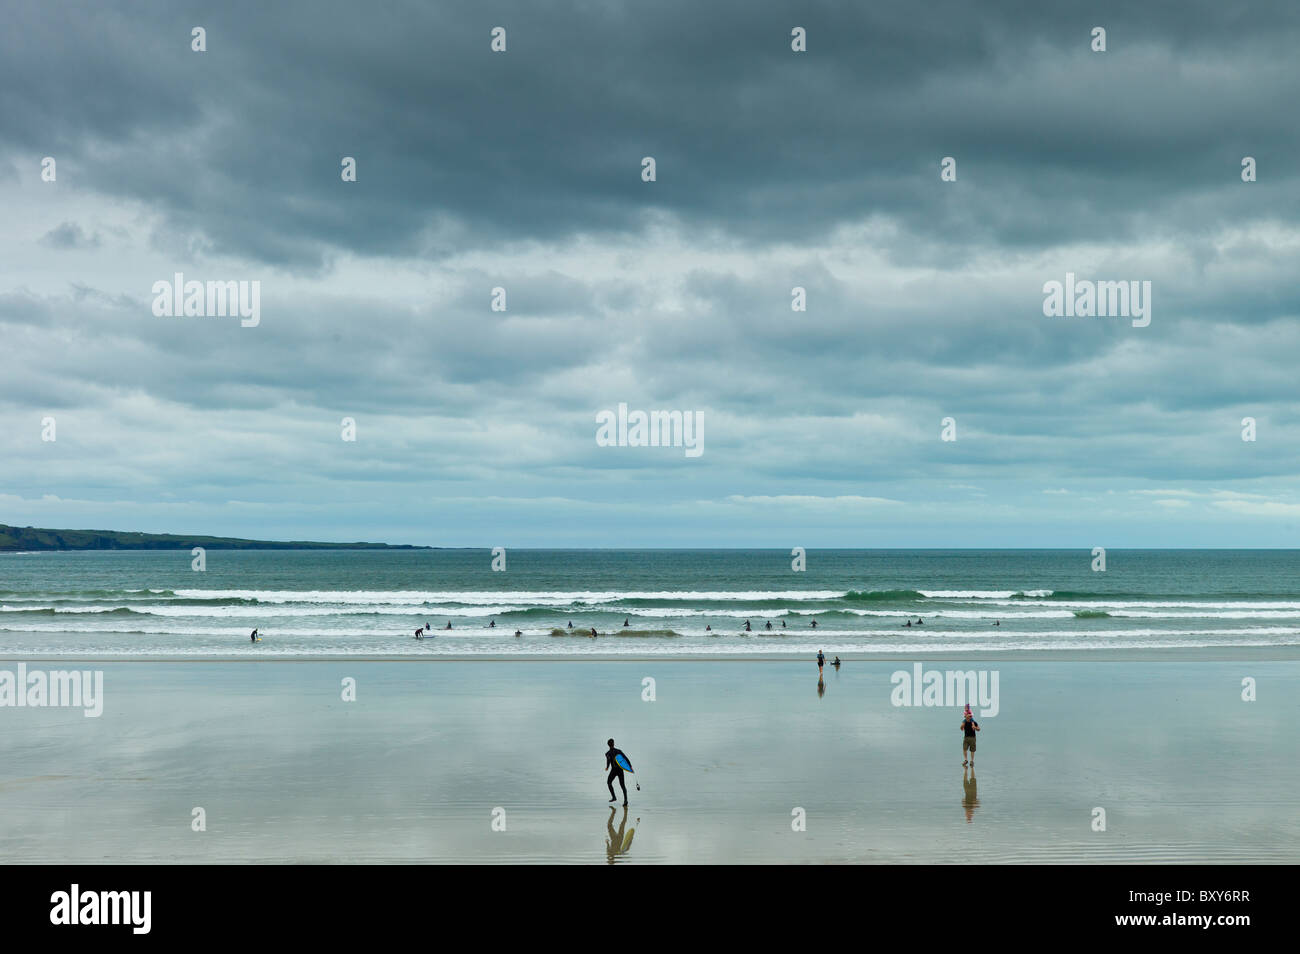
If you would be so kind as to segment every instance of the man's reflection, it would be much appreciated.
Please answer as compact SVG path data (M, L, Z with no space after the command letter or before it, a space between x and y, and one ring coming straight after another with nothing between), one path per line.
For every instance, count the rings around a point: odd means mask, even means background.
M963 785L964 793L962 802L965 809L967 824L971 823L974 811L979 805L977 790L977 782L974 772L974 767L963 768Z
M607 826L608 835L606 848L608 864L615 864L618 857L624 855L630 850L635 833L635 828L627 829L628 809L624 805L621 822L616 833L613 823L617 809L611 805ZM635 820L639 824L640 818Z

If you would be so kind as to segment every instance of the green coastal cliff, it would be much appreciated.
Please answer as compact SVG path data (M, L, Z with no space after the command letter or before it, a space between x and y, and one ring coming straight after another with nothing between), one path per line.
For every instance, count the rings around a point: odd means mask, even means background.
M164 534L94 530L23 528L0 524L0 552L23 551L92 550L146 550L187 549L198 546L208 549L321 549L344 550L373 549L429 549L425 547L376 543L330 543L295 541L266 541L198 535Z

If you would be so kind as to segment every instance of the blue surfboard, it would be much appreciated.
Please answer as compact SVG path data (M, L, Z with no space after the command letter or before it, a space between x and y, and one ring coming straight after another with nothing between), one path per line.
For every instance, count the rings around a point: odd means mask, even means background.
M626 757L620 753L614 756L614 760L618 767L629 773L633 773L633 769Z

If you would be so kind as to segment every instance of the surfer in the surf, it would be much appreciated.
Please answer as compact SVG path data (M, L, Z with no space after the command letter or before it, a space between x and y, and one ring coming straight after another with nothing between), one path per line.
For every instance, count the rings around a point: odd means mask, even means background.
M593 627L590 632L590 638L597 638L597 630Z
M749 620L745 620L745 631L750 633L751 629L751 625Z
M837 655L833 660L832 664L834 668L839 669L841 665L841 661Z
M568 623L568 629L573 629L573 625L571 619Z
M786 628L786 623L783 619L782 621L781 628L785 629Z
M980 729L979 723L974 720L969 704L966 704L964 712L964 717L960 726L963 732L963 742L962 746L963 760L963 766L969 765L973 767L974 758L976 749L976 734ZM969 761L967 761L967 752L969 752Z
M706 632L711 632L711 624L706 624Z
M815 629L818 625L817 621L814 618L811 622L811 627Z
M418 627L414 634L414 638L418 640L423 639L424 629Z
M766 624L766 630L770 631L773 628L771 623L769 619Z
M450 630L452 629L452 625L449 620L444 628L446 630Z
M912 624L909 618L908 621L903 625L907 628L911 628Z
M917 624L918 626L923 625L923 619L919 618L918 617Z
M494 619L489 623L489 628L495 628L495 621Z
M623 625L624 628L629 627L630 623L628 618L625 618Z
M259 638L259 634L257 629L254 629L250 635L250 642L256 642Z
M627 793L624 777L624 768L619 762L619 756L630 767L630 763L623 752L614 746L613 738L607 740L608 749L605 754L606 766L609 770L607 778L607 786L610 792L610 802L615 802L616 798L613 787L613 783L616 778L623 793L623 805L627 806L628 802Z
M516 630L514 634L516 638L517 637L521 637L522 636L522 632L520 630Z
M817 663L819 671L819 677L822 672L825 662L825 657L823 651L819 650L817 657Z

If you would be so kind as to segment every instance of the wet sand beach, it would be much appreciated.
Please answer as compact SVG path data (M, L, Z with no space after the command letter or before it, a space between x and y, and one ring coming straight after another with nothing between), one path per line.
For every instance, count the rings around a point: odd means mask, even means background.
M1300 768L1294 730L1300 661L992 660L983 655L968 660L924 660L925 669L997 672L997 714L983 716L974 776L960 764L960 706L895 705L895 672L912 670L913 661L849 661L838 671L827 666L821 687L813 660L802 661L294 662L28 662L28 668L104 670L104 714L88 719L77 709L6 708L0 752L0 850L10 862L344 863L365 861L458 863L1177 862L1300 862L1300 823L1293 809ZM627 816L607 802L602 752L610 735L636 766ZM356 701L342 700L344 679L355 679ZM1255 680L1257 701L1242 701L1246 678ZM195 808L202 808L207 830L193 831Z

